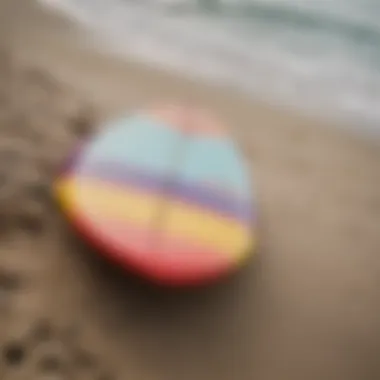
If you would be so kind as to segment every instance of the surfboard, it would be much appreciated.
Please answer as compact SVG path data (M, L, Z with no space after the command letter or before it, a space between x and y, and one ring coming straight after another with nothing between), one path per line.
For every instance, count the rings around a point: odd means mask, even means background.
M56 196L68 218L80 234L108 258L127 269L132 270L156 283L181 286L206 283L226 275L240 267L254 251L256 239L256 221L252 195L252 184L240 153L220 122L202 110L182 106L167 105L150 108L124 118L109 122L101 132L91 138L72 158L59 175L54 185Z

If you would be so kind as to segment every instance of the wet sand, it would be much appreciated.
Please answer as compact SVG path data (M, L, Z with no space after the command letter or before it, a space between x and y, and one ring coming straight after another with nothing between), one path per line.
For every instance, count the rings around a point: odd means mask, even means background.
M99 54L79 44L74 27L64 20L41 11L25 0L0 0L0 193L0 338L4 354L0 369L0 379L41 378L41 373L72 379L213 380L375 380L380 378L379 350L380 345L380 149L376 142L359 139L337 128L261 104L256 104L230 89L206 85L129 61L125 62ZM72 234L51 198L50 187L61 162L75 144L101 125L101 120L161 99L180 99L206 106L224 119L245 155L255 181L259 206L259 249L253 260L239 275L211 288L194 291L171 291L152 288L134 278L122 274L99 259Z

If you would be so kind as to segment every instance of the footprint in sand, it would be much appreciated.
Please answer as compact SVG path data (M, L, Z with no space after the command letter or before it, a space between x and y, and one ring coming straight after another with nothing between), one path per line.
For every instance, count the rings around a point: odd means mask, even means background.
M30 331L23 339L15 341L11 340L2 343L1 348L0 369L1 367L1 380L13 379L14 374L21 373L27 375L29 380L40 379L82 379L111 380L116 378L112 373L102 368L100 361L94 354L81 346L78 334L72 335L73 328L62 330L53 327L50 321L42 320L34 323Z

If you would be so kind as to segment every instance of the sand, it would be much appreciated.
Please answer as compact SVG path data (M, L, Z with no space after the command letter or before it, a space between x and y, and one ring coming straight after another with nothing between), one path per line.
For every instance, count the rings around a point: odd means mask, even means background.
M0 379L41 379L44 375L54 379L211 380L374 380L380 378L378 355L380 347L380 152L378 142L367 141L324 123L251 101L233 90L199 83L130 61L126 62L97 53L78 43L77 30L68 22L38 9L26 0L0 0L0 283L0 340L3 352L0 370ZM50 187L60 163L75 144L101 126L102 120L165 98L196 102L210 109L224 119L245 155L255 180L259 207L259 248L254 258L239 275L213 287L189 291L155 289L110 267L75 237L60 214L51 195Z

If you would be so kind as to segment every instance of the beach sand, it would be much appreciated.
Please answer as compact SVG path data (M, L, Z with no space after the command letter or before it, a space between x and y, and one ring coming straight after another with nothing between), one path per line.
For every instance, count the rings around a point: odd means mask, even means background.
M41 379L44 374L58 379L205 380L374 380L380 378L379 350L380 346L380 150L378 143L358 138L324 123L251 101L233 90L199 83L130 61L126 62L100 54L79 43L76 29L63 19L43 12L26 0L0 0L0 252L0 338L3 354L0 370L0 379ZM74 237L51 198L50 187L59 166L75 144L101 125L102 120L150 103L167 99L195 102L210 109L224 119L247 158L256 185L259 208L259 249L247 267L235 277L210 288L187 291L155 289L108 266Z

